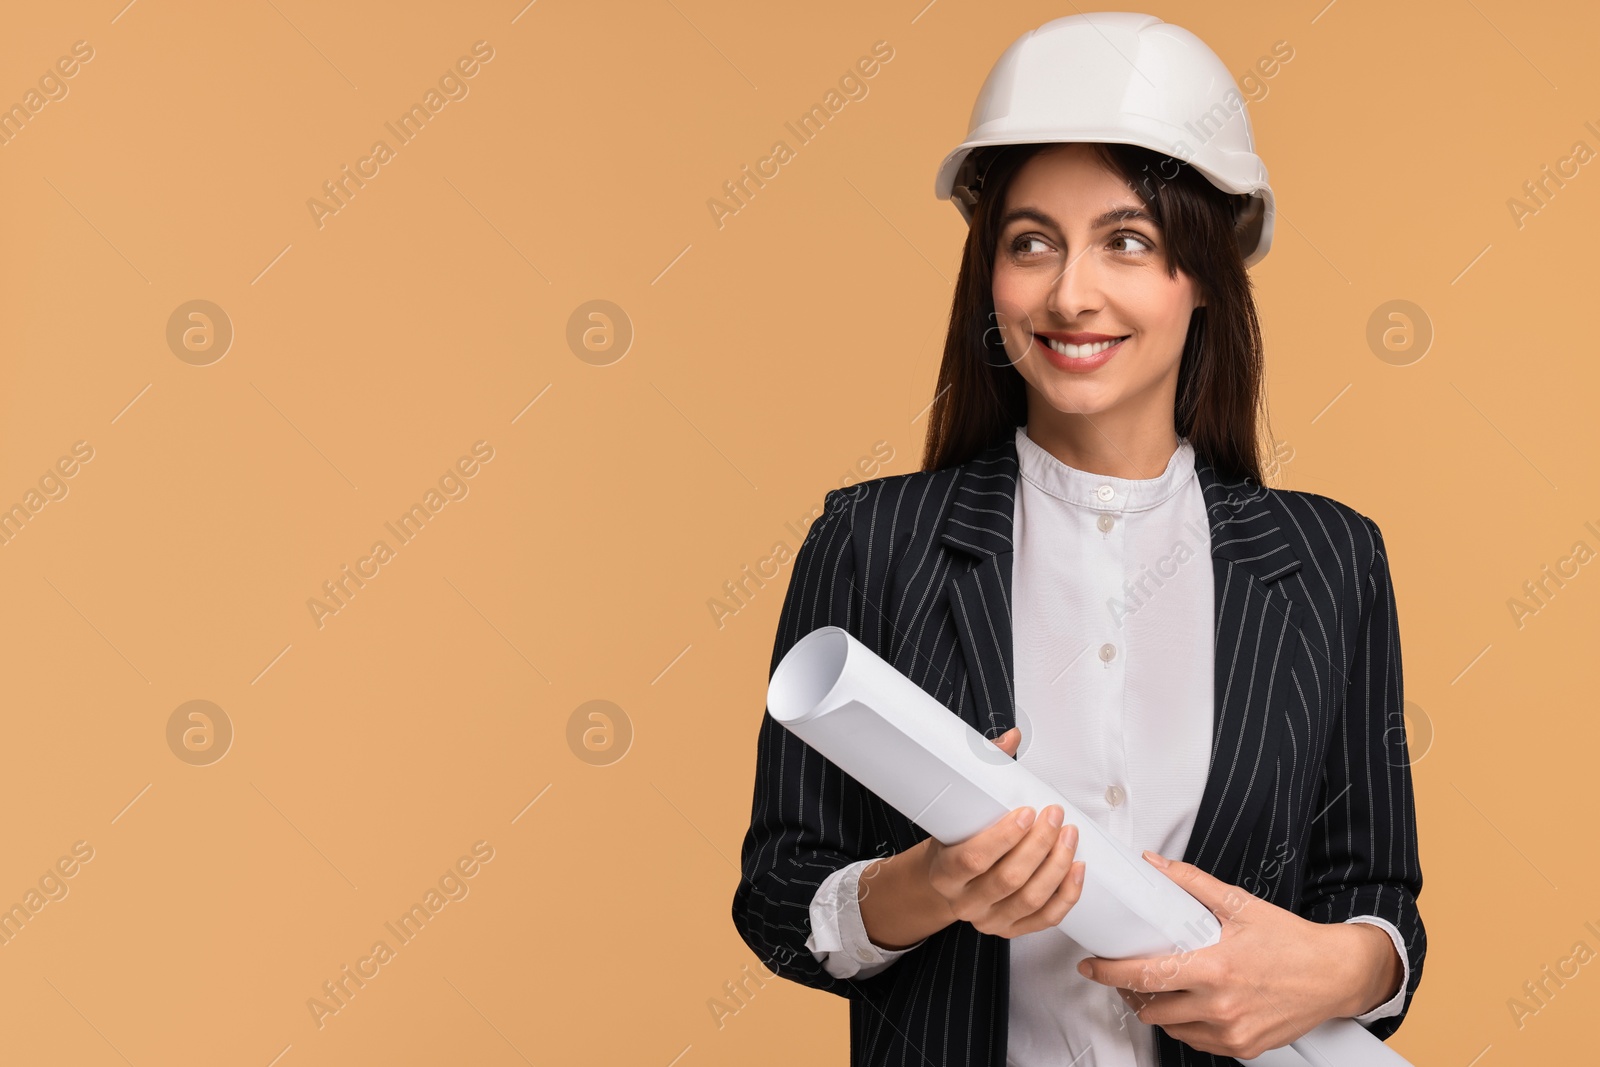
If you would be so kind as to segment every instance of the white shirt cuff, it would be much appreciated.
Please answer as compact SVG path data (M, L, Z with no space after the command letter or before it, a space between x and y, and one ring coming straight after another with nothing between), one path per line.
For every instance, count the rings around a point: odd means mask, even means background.
M1397 992L1389 1000L1365 1013L1354 1017L1357 1022L1365 1024L1384 1018L1400 1014L1409 982L1409 960L1401 937L1396 927L1389 921L1378 916L1367 915L1353 917L1345 922L1359 922L1378 926L1388 934L1392 942L1402 964L1402 977Z
M812 931L806 941L806 946L830 974L838 978L868 978L884 970L897 959L921 945L923 940L902 950L883 949L872 943L865 930L859 907L860 876L863 870L878 860L874 858L849 864L833 872L820 884L809 908Z

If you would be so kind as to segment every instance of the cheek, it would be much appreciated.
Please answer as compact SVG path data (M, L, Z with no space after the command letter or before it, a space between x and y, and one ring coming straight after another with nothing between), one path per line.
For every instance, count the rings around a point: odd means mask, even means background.
M1031 338L1031 325L1034 296L1025 281L1014 272L996 271L992 287L992 297L999 326L1004 329L1007 342L1015 349L1025 349Z
M1003 316L1010 317L1015 314L1019 301L1014 276L1010 273L997 270L993 277L991 294L996 311Z
M1184 332L1191 313L1193 300L1187 288L1180 284L1162 284L1156 286L1142 287L1137 291L1129 293L1126 305L1129 315L1133 317L1149 331L1163 334Z

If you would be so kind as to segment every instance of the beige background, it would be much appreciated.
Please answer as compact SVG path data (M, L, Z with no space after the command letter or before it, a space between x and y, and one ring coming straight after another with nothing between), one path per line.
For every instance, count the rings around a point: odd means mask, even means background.
M1006 43L1073 4L736 4L705 0L404 5L109 3L9 6L0 38L0 105L21 102L80 40L93 52L0 149L1 507L48 500L0 547L6 770L0 777L0 906L62 886L0 950L4 1061L88 1064L625 1063L846 1062L846 1001L776 979L736 1002L724 986L762 968L729 920L783 573L718 628L708 602L782 543L795 547L814 506L881 442L878 475L916 470L964 224L931 190L937 161L961 139L978 84ZM1274 250L1255 272L1268 343L1278 485L1332 495L1380 522L1397 579L1426 882L1427 974L1395 1047L1420 1066L1560 1062L1591 1041L1600 977L1579 971L1519 1025L1508 1002L1568 957L1600 951L1592 837L1598 575L1589 563L1519 627L1507 602L1600 528L1594 465L1593 266L1600 178L1584 167L1519 226L1508 202L1582 143L1600 150L1592 5L1345 3L1145 4L1203 37L1241 77L1284 40L1294 57L1257 82L1250 113L1280 204ZM478 842L493 852L419 934L321 1026L306 1002L356 962ZM481 40L494 55L320 227L308 205ZM881 40L894 54L809 145L785 130ZM386 531L481 441L494 451L409 544ZM707 203L782 138L795 157L720 229ZM195 299L220 307L234 340L178 358L168 320ZM306 603L383 538L397 551L341 609L317 623ZM569 320L598 299L633 339L595 353L568 345ZM220 733L169 742L169 720L190 700L211 701L234 731L220 760ZM1371 346L1369 321L1402 299L1429 346ZM611 701L610 735L582 740L590 700ZM93 458L47 476L82 441Z

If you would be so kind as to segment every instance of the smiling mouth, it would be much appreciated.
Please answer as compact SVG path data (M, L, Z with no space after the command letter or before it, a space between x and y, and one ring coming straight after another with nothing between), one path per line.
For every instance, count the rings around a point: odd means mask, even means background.
M1107 349L1126 340L1130 335L1085 345L1075 345L1062 342L1035 334L1040 343L1050 348L1057 353L1069 359L1087 359L1098 355Z

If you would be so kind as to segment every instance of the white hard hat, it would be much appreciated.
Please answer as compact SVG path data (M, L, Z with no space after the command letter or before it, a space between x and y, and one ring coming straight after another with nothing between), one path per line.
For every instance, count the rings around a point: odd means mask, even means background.
M1099 12L1060 17L1024 34L1004 51L985 80L971 114L967 139L944 158L937 173L935 191L939 199L952 199L970 225L977 184L969 158L974 149L994 145L1075 142L1103 142L1139 145L1188 163L1222 191L1249 196L1235 222L1245 266L1258 262L1270 248L1275 210L1265 166L1257 154L1245 103L1230 72L1212 50L1194 34L1151 15L1125 12Z

